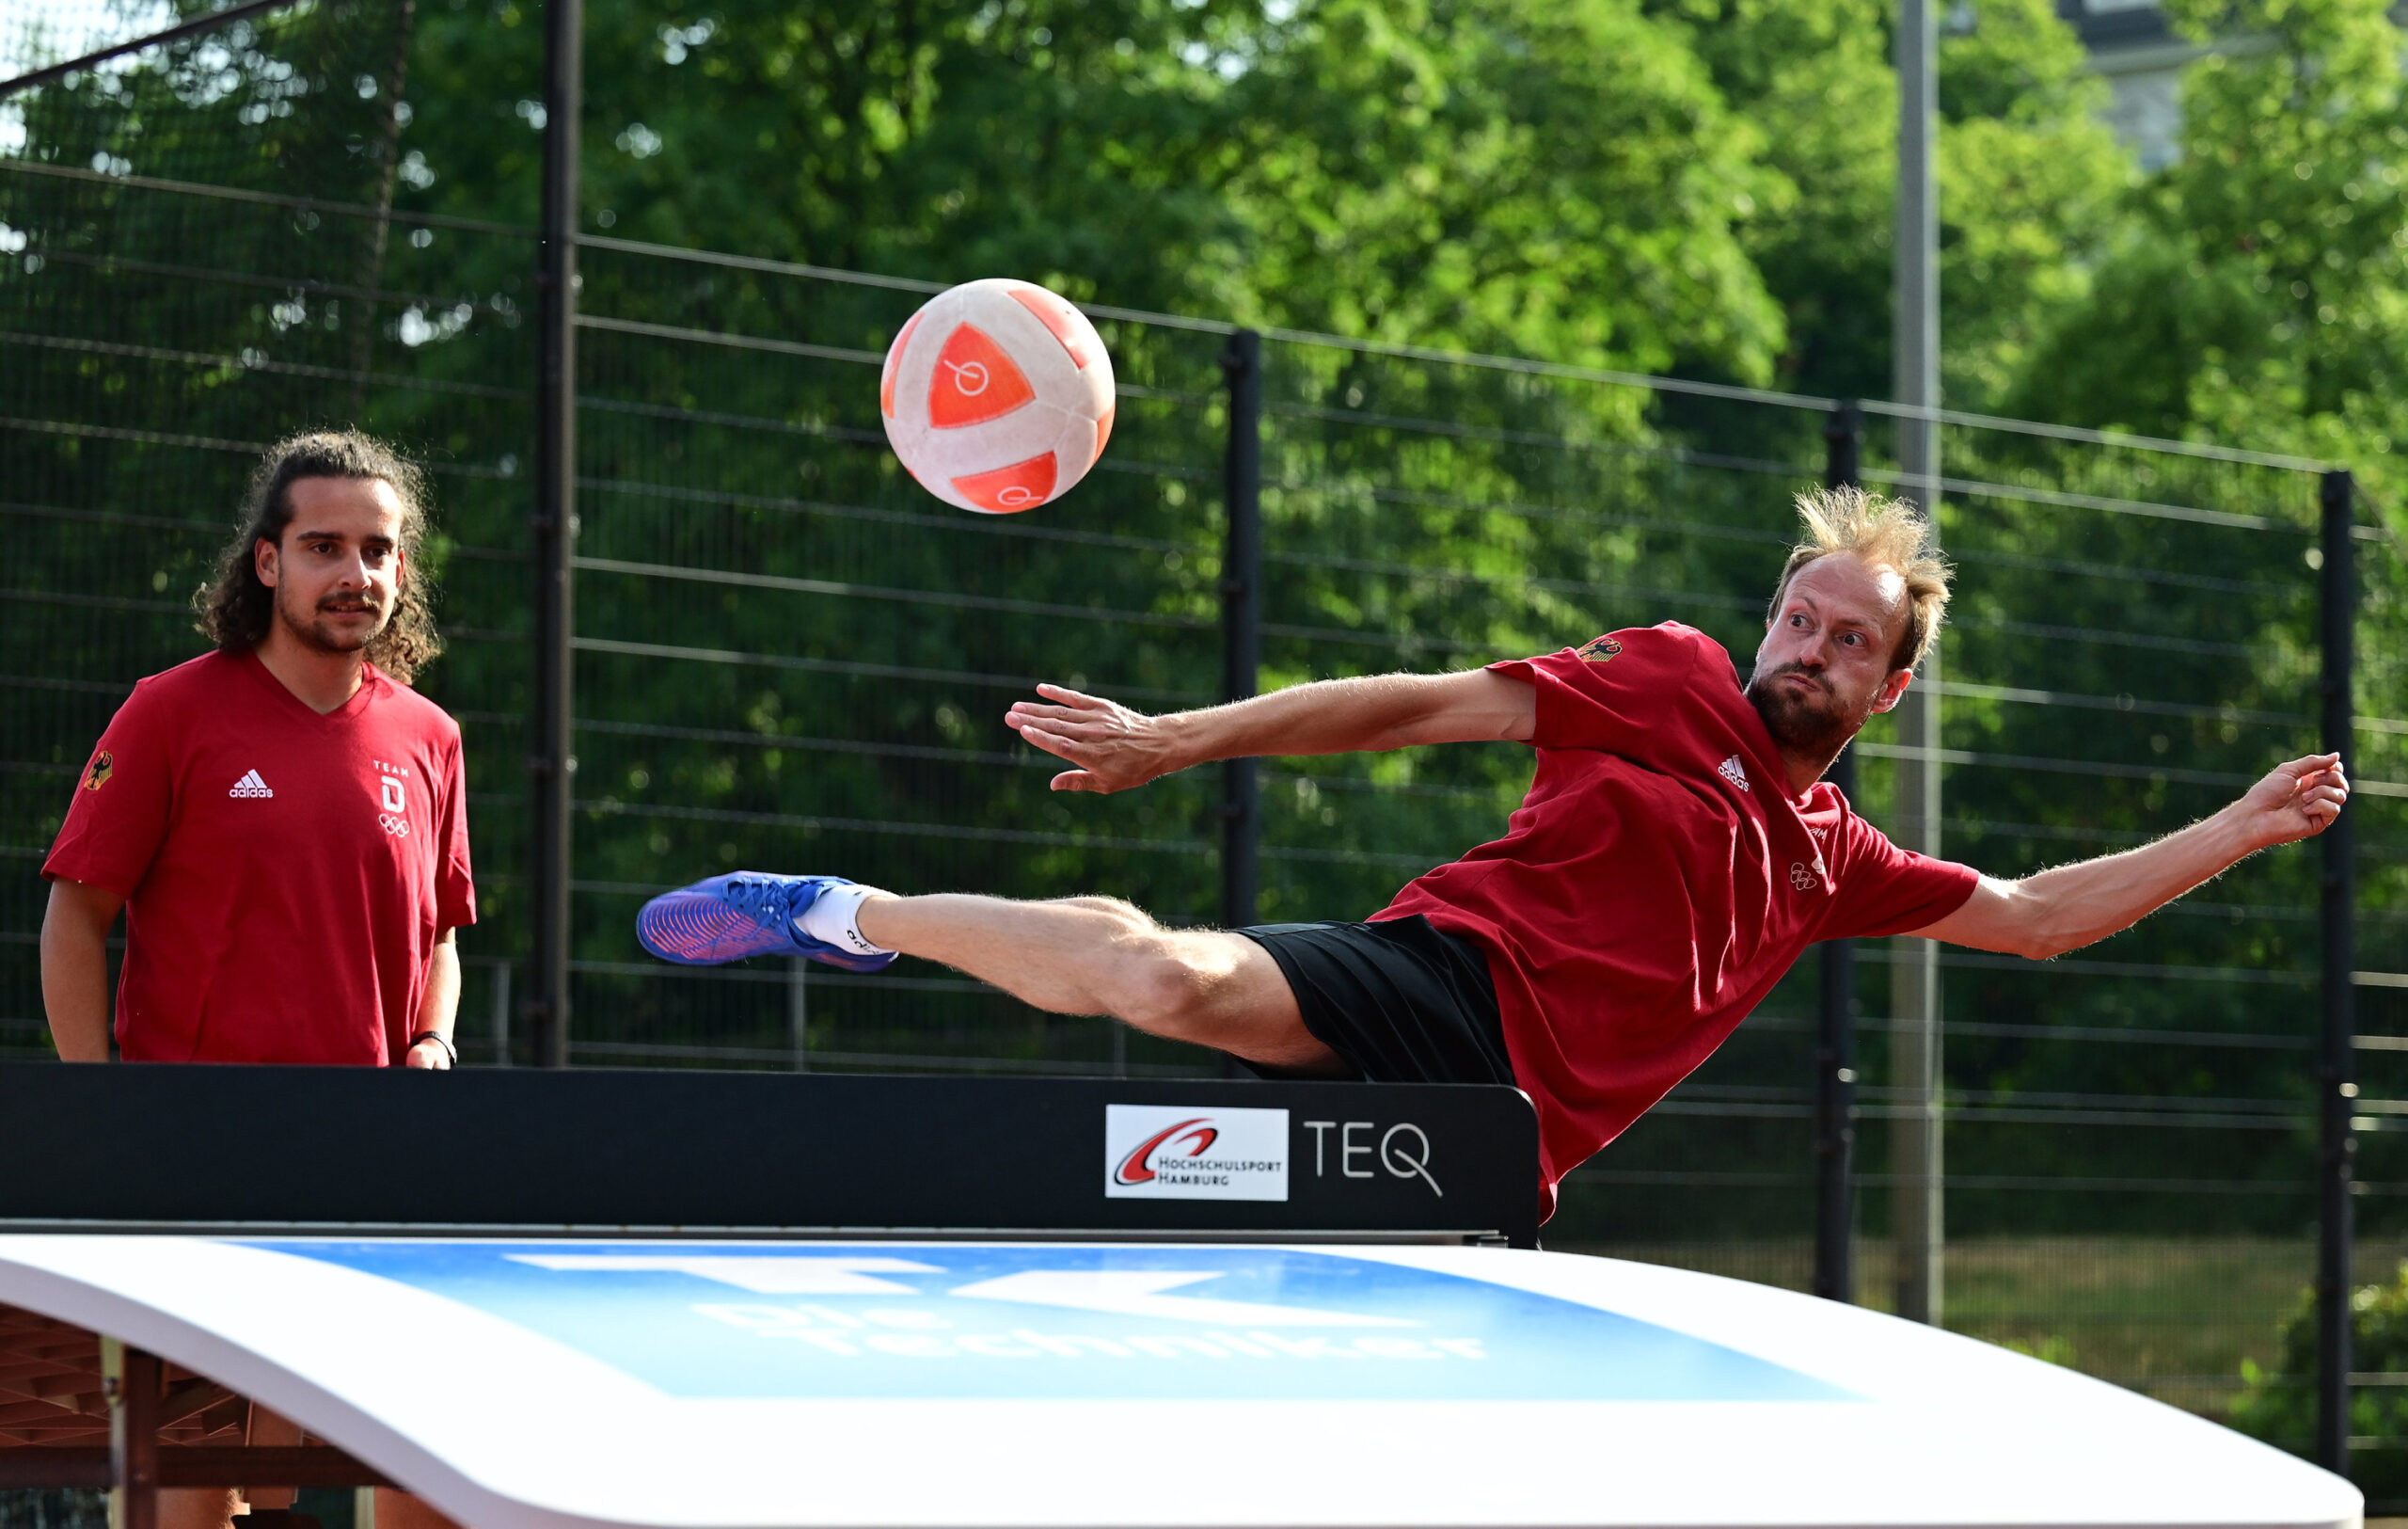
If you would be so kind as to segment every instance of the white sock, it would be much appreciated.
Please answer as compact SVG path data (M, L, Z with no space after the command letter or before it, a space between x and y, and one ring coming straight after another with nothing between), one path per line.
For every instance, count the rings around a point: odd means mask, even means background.
M863 956L894 953L863 937L857 924L858 909L869 897L889 895L877 888L856 884L839 884L826 887L800 917L794 921L794 929L801 935Z

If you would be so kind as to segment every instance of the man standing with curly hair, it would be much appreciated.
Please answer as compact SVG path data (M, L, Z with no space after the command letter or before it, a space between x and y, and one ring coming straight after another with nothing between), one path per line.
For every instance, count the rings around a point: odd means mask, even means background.
M453 931L475 920L458 726L405 682L440 651L416 561L426 524L421 476L408 459L374 439L348 431L300 435L271 448L253 475L242 524L200 605L214 651L138 682L94 749L43 872L52 884L40 944L44 1004L58 1053L69 1061L107 1061L112 1032L104 938L121 907L127 914L126 948L112 1027L124 1060L450 1066L460 981Z

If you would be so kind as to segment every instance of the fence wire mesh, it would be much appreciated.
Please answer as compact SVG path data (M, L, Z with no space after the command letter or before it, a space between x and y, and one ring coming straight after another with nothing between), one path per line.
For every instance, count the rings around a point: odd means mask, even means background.
M833 871L900 889L1126 896L1171 923L1216 918L1222 799L1203 771L1117 797L1060 796L998 713L1042 678L1165 709L1220 695L1225 326L1096 308L1122 395L1111 452L1085 486L1037 515L974 518L928 500L886 453L877 410L877 363L929 284L590 234L581 241L573 1057L581 1063L1204 1075L1213 1058L1091 1019L1048 1015L922 963L866 977L768 964L705 972L647 963L629 934L633 909L654 891L737 866ZM533 241L522 226L414 211L407 3L280 11L72 76L0 104L0 494L13 549L1 639L1 1050L45 1055L36 945L44 891L36 873L89 745L134 680L199 651L190 611L262 445L310 423L356 422L422 454L437 483L444 656L422 683L464 725L481 899L461 1029L470 1061L527 1062L513 975L526 956ZM2137 930L2053 963L1944 951L1949 1325L2305 1444L2308 1369L2281 1334L2314 1270L2317 862L2297 848L2257 857ZM1263 364L1264 689L1328 676L1465 667L1668 618L1700 627L1748 664L1802 487L1822 478L1829 403L1272 332ZM2213 811L2278 760L2317 749L2317 465L1952 417L1940 523L1961 577L1941 662L1945 852L2002 877L2131 845ZM1570 1181L1550 1241L1805 1287L1812 1260L1812 959L1672 1097ZM2389 541L2364 527L2360 623L2360 1278L2386 1283L2408 1246L2408 763L2401 574ZM1529 778L1528 751L1497 744L1263 763L1261 917L1364 917L1412 876L1497 833ZM1888 1301L1891 949L1859 954L1861 1299ZM2357 1471L2378 1500L2408 1495L2407 1356L2362 1360ZM1887 822L1909 750L1878 720L1859 743L1859 805ZM1896 483L1889 418L1873 415L1866 480ZM33 61L23 6L0 1L0 36Z

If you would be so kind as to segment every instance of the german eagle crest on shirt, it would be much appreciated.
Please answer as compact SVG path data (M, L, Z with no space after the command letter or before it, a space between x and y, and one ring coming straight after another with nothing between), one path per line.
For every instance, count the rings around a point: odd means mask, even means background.
M1576 650L1576 657L1591 662L1602 663L1611 660L1623 651L1623 645L1611 636L1599 636Z

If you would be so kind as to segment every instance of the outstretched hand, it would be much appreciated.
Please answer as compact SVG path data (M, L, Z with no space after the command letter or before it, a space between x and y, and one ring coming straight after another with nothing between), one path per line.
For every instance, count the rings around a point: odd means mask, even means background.
M1109 793L1140 786L1192 762L1180 757L1163 719L1143 714L1114 702L1050 684L1037 687L1043 702L1014 702L1003 720L1025 741L1079 767L1053 777L1053 789Z
M2317 835L2336 820L2350 793L2345 772L2339 755L2319 755L2280 764L2248 791L2241 801L2252 832L2267 846L2291 842Z

